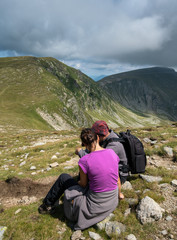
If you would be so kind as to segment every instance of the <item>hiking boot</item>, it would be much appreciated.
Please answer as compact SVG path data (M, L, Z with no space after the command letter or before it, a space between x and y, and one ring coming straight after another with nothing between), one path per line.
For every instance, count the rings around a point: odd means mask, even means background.
M52 206L47 206L44 202L43 204L39 206L38 211L40 214L49 214L53 213L54 209L54 207Z

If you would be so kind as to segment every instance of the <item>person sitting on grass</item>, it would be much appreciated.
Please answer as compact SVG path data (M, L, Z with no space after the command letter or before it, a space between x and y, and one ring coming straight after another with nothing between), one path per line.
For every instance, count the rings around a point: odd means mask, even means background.
M74 230L82 230L87 228L101 221L109 215L113 211L114 211L118 204L119 186L119 172L118 170L119 158L112 149L105 149L99 146L99 136L93 132L92 128L87 128L82 130L80 137L83 145L88 149L90 153L86 155L81 158L78 163L79 167L80 179L77 183L69 174L61 174L44 199L42 205L38 209L40 213L49 213L52 211L54 204L61 196L64 192L64 211L65 215L69 220L74 222Z
M118 141L110 141L110 140L119 138L115 132L109 128L106 122L102 120L98 120L93 124L92 129L99 137L100 142L100 146L107 149L112 149L118 155L120 160L119 165L119 173L121 184L125 183L125 182L129 174L128 162L124 148L122 144ZM79 147L80 148L77 148L75 153L81 157L89 153L88 149L85 149L85 150ZM119 195L119 199L124 199L124 197L123 193L120 192Z

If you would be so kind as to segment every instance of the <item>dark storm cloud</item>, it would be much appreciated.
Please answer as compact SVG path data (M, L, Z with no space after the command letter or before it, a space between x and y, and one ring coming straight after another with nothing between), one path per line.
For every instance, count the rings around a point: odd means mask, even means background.
M88 1L78 0L0 0L0 48L1 56L8 55L22 55L51 56L74 64L78 67L86 66L86 61L90 66L101 67L110 65L115 66L115 63L123 63L137 65L153 65L176 66L177 60L177 13L176 15L177 4L177 0L90 0Z

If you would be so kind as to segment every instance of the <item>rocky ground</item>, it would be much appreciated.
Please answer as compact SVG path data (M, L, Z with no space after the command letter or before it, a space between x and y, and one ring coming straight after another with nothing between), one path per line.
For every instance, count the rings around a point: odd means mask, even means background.
M44 197L49 189L55 181L57 177L50 176L45 178L34 181L30 179L19 179L15 177L14 178L10 178L5 181L0 181L0 201L2 205L6 208L11 207L15 205L21 206L22 205L27 205L33 202L37 202ZM175 239L177 236L177 230L176 226L177 222L177 217L174 213L177 205L177 199L174 195L174 191L176 191L177 187L171 185L171 184L164 183L162 184L158 184L158 187L161 193L165 200L159 205L165 211L164 217L158 221L158 225L159 231L153 239L156 240ZM157 156L154 156L148 159L148 165L152 168L156 168L160 166L173 169L177 167L175 163L166 158L166 159L161 158ZM76 165L78 160L77 157L68 161L63 164L65 167L70 166L73 164ZM72 237L72 239L80 239L84 239L81 232L76 233ZM98 239L93 237L93 233L90 233L92 239ZM78 238L77 233L80 237ZM126 201L126 199L122 201ZM3 209L0 210L3 211Z
M1 170L5 172L17 169L19 173L23 172L23 175L18 174L0 181L0 206L4 206L0 210L1 213L15 206L20 208L15 213L17 215L23 205L29 206L32 203L40 203L42 199L46 194L57 178L57 174L59 167L64 171L71 171L68 173L75 175L77 174L77 168L74 170L78 162L78 157L73 154L73 147L80 143L77 135L75 134L64 135L56 133L55 132L47 136L41 134L40 138L34 131L33 135L28 135L24 132L18 132L18 134L14 135L15 143L11 143L12 140L5 139L4 141L0 141L1 147L0 156L1 154L3 162L1 165ZM149 231L149 239L158 240L173 240L177 239L177 198L176 196L177 186L166 179L163 184L163 175L152 174L150 173L162 168L172 172L177 171L177 163L174 157L166 155L160 156L156 154L153 154L147 157L148 166L148 176L144 175L135 176L138 178L142 178L144 182L154 181L157 183L155 191L156 191L165 199L159 203L160 218L157 213L158 223L158 230L154 234ZM127 227L116 221L111 221L111 218L109 218L96 227L100 228L111 236L110 229L121 229L120 231ZM130 212L135 212L135 208L138 204L137 199L128 198L125 191L125 197L124 201L129 203L129 208L125 209L124 217L129 216ZM71 239L101 239L97 231L94 233L88 230L89 234L88 238L84 237L82 232L74 232L71 237ZM140 214L146 222L148 218L147 216L154 214L154 208L151 213L150 210L151 206L147 204L144 212ZM156 149L154 141L144 138L144 143L150 146L151 150ZM132 185L131 180L127 183L129 192L130 188L134 193L138 194L139 189ZM57 231L62 235L59 239L62 239L63 233L69 229L64 225L58 227ZM135 235L125 236L127 240L134 240L138 239ZM40 167L43 161L46 156L46 163L45 168ZM74 143L73 146L67 146L70 139L73 139ZM16 162L12 164L11 160L13 155ZM177 138L172 133L172 141ZM58 152L58 145L60 148L60 152ZM175 150L176 146L174 145L173 149ZM127 186L123 185L126 190ZM22 145L19 141L23 141ZM149 189L145 189L145 191L149 191ZM159 144L162 144L159 140ZM25 174L28 174L26 178ZM37 176L43 176L42 178ZM51 172L56 170L56 172Z

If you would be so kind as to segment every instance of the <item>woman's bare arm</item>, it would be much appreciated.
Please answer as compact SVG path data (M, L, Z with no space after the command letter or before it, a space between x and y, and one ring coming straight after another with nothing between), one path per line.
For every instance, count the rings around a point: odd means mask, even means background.
M88 182L88 179L87 174L84 173L80 166L79 165L80 179L78 182L78 184L82 187L86 187Z

